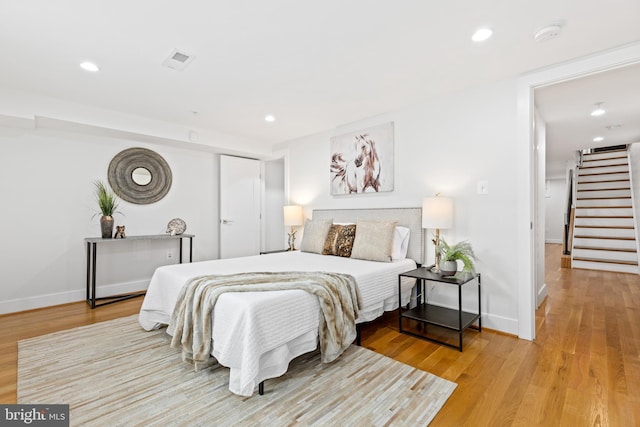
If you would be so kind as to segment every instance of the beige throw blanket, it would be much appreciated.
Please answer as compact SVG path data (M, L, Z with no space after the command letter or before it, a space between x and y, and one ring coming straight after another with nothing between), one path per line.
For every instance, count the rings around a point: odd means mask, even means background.
M322 313L319 332L322 361L328 363L338 358L356 337L355 321L360 307L360 299L355 280L351 275L322 272L253 272L228 275L216 275L197 277L186 283L180 293L173 312L168 332L173 335L171 346L175 348L181 347L183 360L194 364L196 368L207 365L210 357L211 347L213 309L219 296L225 292L248 292L301 289L318 296Z

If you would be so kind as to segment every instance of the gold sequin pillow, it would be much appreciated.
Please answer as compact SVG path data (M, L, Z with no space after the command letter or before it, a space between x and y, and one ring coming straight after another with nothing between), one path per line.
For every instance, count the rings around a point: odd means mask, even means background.
M350 257L356 232L356 224L350 224L344 225L338 224L333 224L329 230L324 245L322 253L324 255L334 255L344 257Z

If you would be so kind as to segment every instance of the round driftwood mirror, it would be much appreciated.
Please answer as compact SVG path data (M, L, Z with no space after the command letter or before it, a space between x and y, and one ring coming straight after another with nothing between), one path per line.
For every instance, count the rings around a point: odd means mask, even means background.
M115 193L122 199L135 204L150 204L160 200L169 192L172 182L172 174L169 165L159 154L151 150L143 148L130 148L120 152L110 161L108 172L108 181Z

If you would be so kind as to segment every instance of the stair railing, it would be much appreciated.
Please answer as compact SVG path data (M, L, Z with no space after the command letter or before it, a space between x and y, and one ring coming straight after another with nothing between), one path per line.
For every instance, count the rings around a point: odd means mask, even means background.
M578 155L577 164L577 168L582 167L583 163L583 154L585 154L585 151L588 151L588 149L583 149L585 150L579 150L577 151Z
M564 218L564 245L563 254L566 255L572 254L569 248L569 239L571 223L571 215L573 204L573 170L569 170L567 205Z

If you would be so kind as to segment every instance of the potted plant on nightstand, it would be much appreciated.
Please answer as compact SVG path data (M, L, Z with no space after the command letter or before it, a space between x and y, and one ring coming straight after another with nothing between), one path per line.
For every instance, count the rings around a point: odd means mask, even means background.
M110 191L102 181L94 181L95 189L95 195L100 211L95 214L101 213L100 224L101 226L102 238L113 238L113 233L114 221L113 217L119 204L119 201L114 193Z
M471 244L467 241L462 241L450 246L445 240L441 238L439 248L441 255L442 262L441 267L441 276L451 276L457 274L457 259L463 262L463 272L474 273L475 269L474 263L475 257Z

